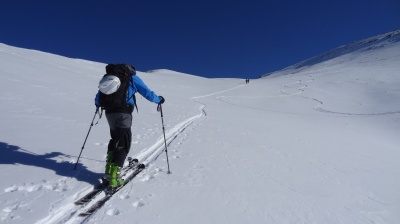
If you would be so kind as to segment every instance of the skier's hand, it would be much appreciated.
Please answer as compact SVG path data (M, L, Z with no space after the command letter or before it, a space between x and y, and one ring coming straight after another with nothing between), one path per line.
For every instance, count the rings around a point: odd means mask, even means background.
M160 100L159 104L163 104L165 101L165 99L161 96L159 96Z
M165 101L165 99L161 96L159 96L160 100L160 101L157 106L157 110L159 113L162 109L161 108L161 103L162 105Z

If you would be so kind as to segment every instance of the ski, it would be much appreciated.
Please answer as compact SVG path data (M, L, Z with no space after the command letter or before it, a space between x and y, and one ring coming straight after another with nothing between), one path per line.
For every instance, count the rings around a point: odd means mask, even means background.
M79 199L75 201L75 205L85 205L91 201L99 194L103 191L108 187L108 182L103 180L99 184L95 186L93 190L89 192L85 195L83 196ZM137 168L135 167L139 165L139 163L137 159L133 159L130 157L128 157L129 165L122 168L121 172L122 174L121 175L122 177L131 169Z
M88 203L96 196L106 188L107 186L108 185L103 182L98 185L91 191L76 201L75 200L75 205L84 205Z
M129 176L128 175L124 181L124 184L111 191L106 192L106 195L102 198L97 201L89 208L85 211L80 213L79 216L82 217L87 217L93 214L100 208L116 193L126 185L145 168L145 165L144 164L140 164L134 168L133 169L133 174L132 172Z

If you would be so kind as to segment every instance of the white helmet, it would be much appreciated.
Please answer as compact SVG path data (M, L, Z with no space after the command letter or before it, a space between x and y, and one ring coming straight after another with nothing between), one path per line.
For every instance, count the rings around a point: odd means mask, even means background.
M100 92L101 92L104 94L109 95L116 92L120 86L121 84L121 82L119 78L113 75L106 75L100 80L99 87Z

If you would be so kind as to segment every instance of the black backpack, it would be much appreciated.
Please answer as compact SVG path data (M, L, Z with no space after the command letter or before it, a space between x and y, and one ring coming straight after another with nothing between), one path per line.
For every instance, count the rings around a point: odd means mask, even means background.
M127 97L129 85L133 82L132 75L136 74L135 70L130 65L122 64L108 64L106 67L106 75L112 75L116 76L121 80L121 84L117 91L111 94L107 95L99 91L99 100L100 106L108 112L122 112L126 111L130 113L133 111L133 107L127 103ZM134 94L130 97L134 98L136 104L135 96Z

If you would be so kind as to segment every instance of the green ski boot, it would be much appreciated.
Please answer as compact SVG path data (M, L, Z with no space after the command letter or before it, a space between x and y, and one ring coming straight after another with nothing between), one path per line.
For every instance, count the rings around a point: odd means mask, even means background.
M110 169L110 173L109 188L113 189L123 185L124 184L124 180L120 178L120 167L117 165L113 163L112 162Z
M108 184L110 180L111 172L111 168L113 156L113 152L108 152L106 161L105 172L104 176L101 178L103 183L104 184Z
M110 176L111 172L110 174L112 162L113 156L113 152L108 152L107 157L105 169L105 174Z

